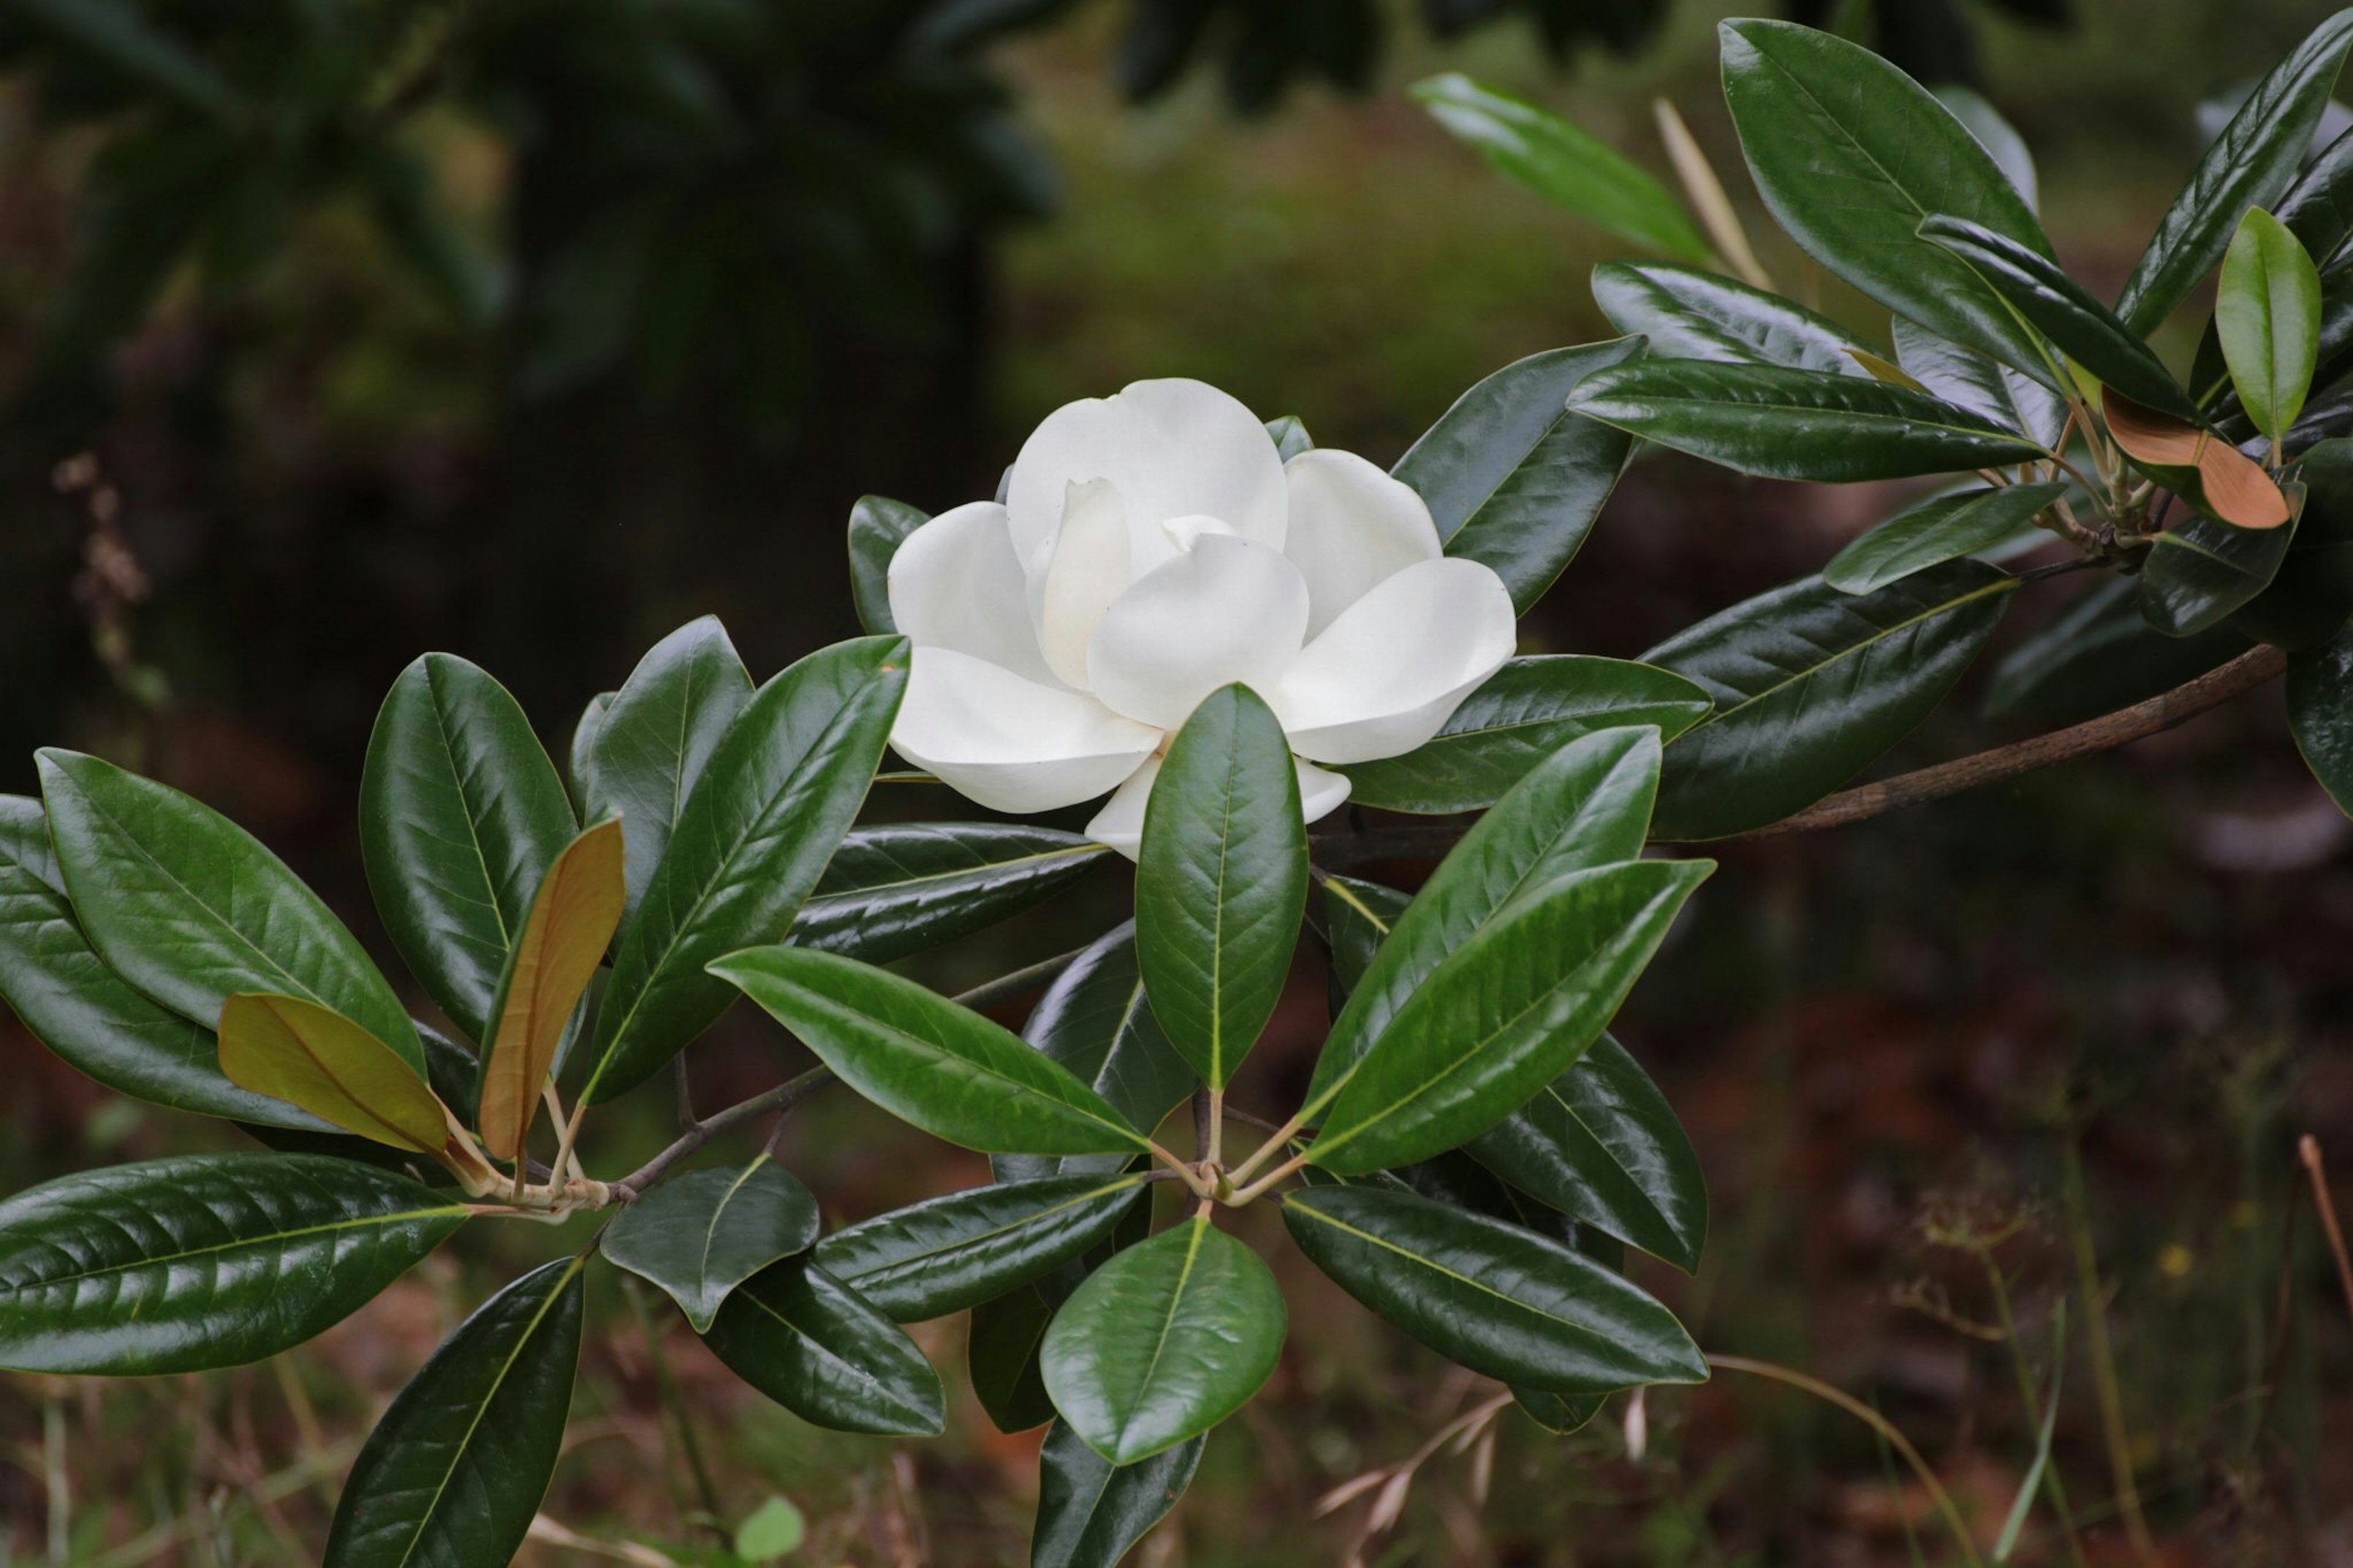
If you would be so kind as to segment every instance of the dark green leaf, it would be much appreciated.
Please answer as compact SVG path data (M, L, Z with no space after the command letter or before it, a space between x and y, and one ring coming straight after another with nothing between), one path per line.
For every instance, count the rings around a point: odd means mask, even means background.
M2295 423L2310 392L2320 350L2322 289L2316 267L2293 234L2279 221L2259 208L2248 210L2224 256L2214 315L2217 340L2241 403L2257 428L2277 444Z
M1430 1158L1490 1128L1572 1065L1602 1031L1654 953L1685 900L1713 868L1713 862L1638 861L1568 873L1521 893L1440 965L1397 1009L1334 1101L1309 1155L1314 1164L1340 1174L1360 1174Z
M1358 985L1388 937L1412 901L1410 895L1367 881L1335 874L1324 879L1335 1016Z
M1906 387L1818 372L1688 361L1650 361L1597 372L1570 394L1570 408L1651 441L1755 476L1827 482L1885 479L2030 461L2046 455L2039 445L2002 428L1982 416Z
M2142 610L2150 626L2170 637L2190 637L2221 625L2270 584L2286 556L2296 524L2293 518L2287 526L2259 530L2242 529L2200 517L2190 517L2158 536L2147 552L2140 576Z
M1720 26L1725 92L1752 173L1767 207L1801 249L1872 299L1946 337L2038 378L2052 375L2043 347L1995 292L1966 264L1916 235L1922 219L1941 212L1974 220L2046 256L2051 249L2031 208L1975 138L1942 104L1890 64L1861 47L1790 23L1736 19Z
M911 1339L857 1295L804 1255L774 1264L732 1292L704 1338L708 1347L737 1375L807 1422L832 1429L892 1435L934 1435L944 1427L944 1394L937 1374Z
M1148 1142L1101 1097L1060 1066L988 1019L897 974L834 955L780 946L741 952L712 965L713 974L739 986L818 1056L847 1083L890 1112L934 1135L983 1152L1084 1154L1141 1152Z
M198 113L225 121L235 117L242 107L235 89L196 53L153 25L141 7L123 0L17 0L14 13L26 23L52 36L111 73Z
M870 494L854 504L849 519L848 539L854 602L860 624L871 635L896 634L897 628L889 605L888 563L908 536L928 520L930 516L911 505Z
M2059 441L2071 412L2063 396L2040 381L2002 365L1899 316L1893 321L1892 334L1899 367L1943 401L1974 411L2048 447Z
M1699 267L1610 261L1595 267L1590 282L1596 304L1620 332L1645 336L1656 358L1778 366L1862 378L1870 375L1853 356L1866 346L1827 318L1788 300Z
M820 1227L817 1202L797 1179L765 1153L740 1169L698 1170L665 1182L617 1214L604 1235L600 1248L611 1261L658 1286L672 1298L698 1333L705 1333L731 1291L763 1268L813 1246Z
M292 1105L236 1087L220 1073L214 1032L162 1007L128 985L94 952L77 922L55 861L40 802L0 795L0 993L31 1033L74 1068L110 1089L167 1108L281 1127L322 1131L325 1124Z
M134 1375L203 1370L255 1362L321 1333L368 1301L463 1223L467 1208L400 1176L360 1163L325 1157L256 1152L179 1156L60 1178L0 1203L0 1366L27 1371Z
M1630 339L1551 351L1517 361L1472 385L1400 458L1392 473L1423 496L1449 554L1482 562L1498 573L1522 614L1540 597L1573 558L1613 490L1632 447L1630 438L1610 426L1569 413L1563 407L1569 392L1588 375L1642 353L1642 340Z
M1038 1516L1031 1545L1030 1568L1112 1568L1170 1510L1194 1478L1206 1447L1207 1436L1196 1437L1133 1465L1114 1466L1095 1452L1065 1423L1050 1431L1040 1452Z
M1133 1464L1201 1435L1249 1401L1273 1370L1283 1342L1288 1319L1281 1289L1263 1261L1242 1242L1213 1227L1206 1215L1188 1219L1122 1253L1091 1275L1058 1312L1042 1342L1045 1384L1060 1417L1098 1454L1116 1465Z
M1526 889L1549 883L1563 872L1632 860L1642 852L1659 776L1660 741L1647 727L1605 730L1572 742L1535 768L1470 830L1433 873L1368 966L1328 1036L1311 1083L1303 1114L1311 1121L1335 1098L1376 1039L1436 969Z
M1708 1220L1704 1183L1695 1152L1664 1097L1623 1047L1605 1033L1578 1062L1522 1108L1465 1146L1471 1154L1505 1181L1540 1201L1693 1273L1704 1246Z
M2302 648L2330 640L2353 611L2353 441L2338 438L2321 441L2307 449L2289 476L2305 488L2305 498L2287 552L2270 586L2233 615L2230 624L2235 631L2283 647Z
M1108 1237L1144 1189L1135 1176L1080 1174L986 1185L936 1198L867 1220L827 1237L817 1246L817 1262L886 1315L902 1323L936 1318L995 1299L1084 1254Z
M1271 1016L1290 970L1307 893L1307 845L1295 769L1281 724L1261 699L1244 686L1229 685L1205 698L1170 744L1146 807L1135 886L1136 951L1154 1011L1170 1043L1212 1089L1223 1089Z
M2242 215L2252 206L2269 206L2289 188L2304 160L2353 36L2353 10L2346 10L2326 20L2258 84L2207 152L2159 226L2123 290L2116 312L2132 331L2145 335L2154 331L2221 260Z
M1408 812L1443 813L1485 809L1539 762L1573 739L1602 728L1651 725L1670 741L1705 715L1711 706L1706 693L1678 676L1639 663L1572 654L1513 659L1466 699L1430 742L1401 756L1340 767L1352 782L1351 800L1358 804Z
M508 1286L471 1315L400 1392L361 1450L339 1501L323 1557L324 1568L401 1568L418 1563L498 1564L509 1562L521 1547L543 1500L561 1453L581 1345L585 1256L548 1263Z
M1973 489L1927 500L1883 521L1841 550L1823 569L1823 581L1847 594L1868 594L1925 568L1991 549L2031 526L2036 515L2065 493L2065 485L2053 483Z
M1480 151L1504 176L1624 240L1680 259L1704 263L1712 258L1712 249L1684 205L1660 183L1609 145L1563 117L1451 71L1415 84L1410 92L1454 136Z
M2298 651L2290 658L2285 685L2288 716L2296 744L2314 774L2343 811L2353 816L2353 630L2345 630L2325 646Z
M2246 648L2247 639L2224 626L2189 639L2160 635L2142 617L2137 580L2111 576L2016 647L1994 667L1987 695L1987 711L2055 725L2070 724L2143 700L2207 672Z
M1550 1393L1593 1395L1640 1384L1705 1382L1708 1365L1673 1315L1624 1279L1570 1248L1500 1221L1454 1209L1412 1194L1360 1186L1308 1188L1285 1195L1285 1223L1308 1258L1366 1306L1440 1353L1485 1375Z
M566 771L566 782L575 811L587 801L590 792L589 770L593 763L595 736L617 692L608 691L598 694L586 704L575 724L570 744Z
M1007 1434L1032 1429L1050 1420L1055 1413L1044 1385L1039 1349L1062 1296L1049 1294L1042 1282L1024 1286L998 1299L973 1308L968 1325L968 1370L976 1396L993 1425Z
M1966 87L1945 81L1931 89L1936 97L1987 151L2030 209L2039 213L2039 178L2031 151L2016 129L1980 94Z
M579 830L565 788L516 700L485 671L453 655L427 654L406 667L387 695L372 732L361 787L361 847L378 911L403 960L448 1016L473 1041L487 1044L498 984L546 872Z
M1924 569L1864 596L1844 595L1817 578L1801 579L1733 607L1679 634L1643 657L1697 682L1715 699L1715 711L1680 737L1668 753L1654 826L1659 838L1690 840L1727 836L1780 820L1840 787L1912 730L1947 693L1992 635L2017 581L1983 562L1959 561Z
M850 829L796 920L791 942L880 964L939 945L1032 908L1083 875L1109 850L1078 835L1022 824L977 821L874 825Z
M2191 400L2146 343L2045 254L1968 220L1939 214L1923 222L1919 234L1968 263L2032 326L2105 384L2139 402L2189 418L2196 416Z
M752 700L753 682L717 617L703 616L675 631L649 651L600 713L585 761L575 742L574 770L579 783L582 821L617 816L622 819L627 849L628 899L623 931L638 908L667 851L678 817L725 732Z
M2325 268L2335 259L2353 228L2353 131L2347 131L2311 160L2274 206L2276 217L2284 224L2312 258Z
M864 800L903 692L909 661L903 638L872 637L829 647L794 664L763 686L712 752L699 784L681 811L667 853L621 943L599 1013L583 1103L607 1100L651 1075L725 1011L734 991L705 968L724 954L783 938Z
M84 932L109 966L140 992L203 1026L216 1026L223 1001L238 991L297 994L356 1021L423 1072L424 1052L415 1027L389 985L353 936L274 854L226 817L185 795L79 753L47 748L38 756L48 822L62 879Z

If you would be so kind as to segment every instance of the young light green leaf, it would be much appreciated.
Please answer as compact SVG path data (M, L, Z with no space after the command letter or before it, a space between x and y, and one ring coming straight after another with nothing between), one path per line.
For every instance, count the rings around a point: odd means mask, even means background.
M218 1033L219 1061L225 1076L243 1089L295 1105L327 1122L380 1144L437 1156L451 1137L451 1117L417 1070L386 1045L347 1018L300 997L248 993L232 995L223 1005Z
M84 932L109 967L136 989L183 1016L207 1027L216 1025L223 1002L237 992L293 994L345 1016L389 1046L421 1074L425 1058L417 1030L388 984L348 931L274 854L227 818L184 795L89 756L48 748L37 753L47 813L61 877Z
M316 1155L253 1152L173 1157L60 1178L0 1203L0 1367L29 1372L148 1375L239 1365L274 1354L323 1331L371 1300L464 1222L468 1209L402 1176L353 1162Z
M1434 970L1396 1011L1332 1104L1308 1157L1313 1164L1337 1174L1362 1174L1431 1157L1490 1128L1568 1068L1600 1034L1654 953L1685 900L1714 868L1712 862L1636 861L1569 873L1521 893Z
M1281 723L1261 698L1242 685L1229 685L1204 699L1169 746L1146 808L1135 885L1136 952L1153 1009L1170 1042L1212 1089L1223 1089L1272 1014L1291 968L1307 889L1307 846L1295 767Z
M849 521L848 541L854 603L862 627L871 635L892 635L898 631L890 607L888 580L889 562L909 535L929 520L929 515L908 504L869 494L854 504Z
M1282 1208L1286 1226L1307 1257L1356 1299L1421 1342L1474 1371L1507 1383L1560 1394L1594 1394L1642 1384L1705 1382L1708 1367L1688 1334L1665 1308L1620 1276L1571 1248L1512 1225L1405 1193L1371 1186L1315 1186L1288 1194Z
M1207 1436L1195 1437L1134 1465L1115 1466L1092 1450L1068 1424L1058 1423L1049 1433L1040 1450L1038 1511L1030 1553L1030 1568L1112 1568L1171 1510L1191 1482L1206 1449Z
M1107 1239L1144 1189L1137 1176L1079 1174L985 1185L926 1201L864 1221L828 1236L817 1247L817 1262L894 1321L910 1322L936 1318L987 1301L1067 1263Z
M1853 356L1866 346L1827 318L1795 302L1701 267L1611 261L1594 267L1590 285L1597 307L1621 332L1644 336L1656 358L1778 366L1861 378L1869 375Z
M1592 373L1641 354L1642 339L1629 339L1550 351L1513 363L1472 385L1398 460L1392 474L1422 495L1449 555L1482 562L1498 574L1523 614L1540 597L1573 559L1613 490L1633 447L1630 437L1609 425L1567 412L1563 405L1570 391Z
M995 1023L902 976L838 956L780 946L741 952L712 964L712 973L744 991L826 1062L844 1082L893 1114L936 1136L982 1152L1052 1154L1134 1153L1148 1142L1113 1106L1061 1067Z
M1447 131L1482 153L1506 177L1620 238L1679 259L1703 263L1713 259L1710 246L1688 211L1662 184L1622 154L1566 118L1451 71L1415 84L1410 92Z
M1283 1296L1270 1269L1249 1247L1199 1215L1122 1252L1089 1277L1058 1312L1042 1342L1045 1385L1060 1417L1097 1453L1115 1465L1134 1464L1199 1436L1245 1404L1272 1373L1288 1326Z
M1841 549L1822 570L1823 581L1843 593L1869 594L1922 569L1993 548L2031 525L2035 517L2066 491L2063 484L2025 484L1974 489L1929 499L1882 522Z
M371 735L361 786L361 844L364 864L379 913L402 959L467 1037L479 1044L490 1038L496 991L541 880L578 828L565 786L515 699L484 670L454 655L427 654L406 668L387 693Z
M704 1336L706 1345L737 1375L805 1420L837 1430L892 1435L935 1435L944 1427L944 1394L936 1373L911 1339L804 1254L775 1263L731 1293Z
M546 1264L506 1287L467 1319L394 1400L356 1458L337 1507L323 1558L324 1568L400 1568L422 1563L502 1564L521 1549L561 1455L579 1355L585 1296L584 1255Z
M1910 731L1949 691L1991 636L2018 582L1997 567L1967 559L1928 567L1862 596L1843 594L1817 578L1802 579L1738 605L1675 636L1643 657L1703 686L1716 702L1712 714L1681 736L1668 752L1653 833L1662 839L1697 840L1735 834L1788 816L1841 786Z
M1029 909L1081 878L1112 851L1078 835L1022 824L986 822L882 823L850 829L797 917L789 939L792 943L880 964L945 943Z
M740 1169L697 1170L663 1183L618 1213L605 1233L599 1247L612 1262L658 1286L672 1298L698 1334L706 1332L732 1290L776 1260L807 1250L817 1240L820 1221L817 1202L797 1179L765 1153Z
M2248 209L2225 253L2215 307L2215 322L2220 346L2241 402L2256 426L2275 444L2283 440L2305 405L2317 364L2322 307L2320 278L2316 265L2294 235L2278 220L2258 207Z
M1601 370L1581 382L1569 396L1569 409L1649 440L1755 476L1827 482L1884 479L2030 461L2046 455L2041 447L1977 414L1912 389L1873 380L1774 366L1659 360Z
M773 1495L738 1525L732 1541L733 1555L746 1563L757 1563L774 1561L797 1550L807 1536L807 1523L801 1510L786 1498Z

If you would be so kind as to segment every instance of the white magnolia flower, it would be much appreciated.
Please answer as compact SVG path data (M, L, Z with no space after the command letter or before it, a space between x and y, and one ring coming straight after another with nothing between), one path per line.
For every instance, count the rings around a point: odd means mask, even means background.
M1514 614L1506 588L1485 564L1445 557L1430 511L1417 492L1358 456L1315 448L1282 462L1262 423L1238 400L1200 382L1173 379L1135 383L1115 396L1066 405L1039 426L1014 463L1005 502L976 502L939 514L908 536L888 568L891 612L914 647L909 687L892 739L897 752L987 808L1023 814L1066 806L1116 790L1086 831L1132 858L1165 746L1203 697L1230 682L1247 683L1278 715L1294 753L1305 817L1313 822L1345 800L1348 779L1324 767L1401 754L1423 744L1514 649Z

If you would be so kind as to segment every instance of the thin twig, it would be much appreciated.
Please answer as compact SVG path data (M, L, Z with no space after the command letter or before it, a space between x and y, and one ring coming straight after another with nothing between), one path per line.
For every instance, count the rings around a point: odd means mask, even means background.
M2328 1189L2320 1145L2313 1135L2307 1133L2299 1138L2298 1157L2307 1172L2322 1227L2334 1258L2349 1313L2353 1311L2353 1258L2348 1258L2348 1248Z
M1051 983L1088 951L1091 943L1010 973L960 994L952 999L959 1005L977 1012Z
M820 1065L758 1096L729 1107L702 1120L637 1171L611 1184L617 1202L631 1203L677 1163L696 1152L710 1139L745 1121L792 1106L834 1079L831 1068Z

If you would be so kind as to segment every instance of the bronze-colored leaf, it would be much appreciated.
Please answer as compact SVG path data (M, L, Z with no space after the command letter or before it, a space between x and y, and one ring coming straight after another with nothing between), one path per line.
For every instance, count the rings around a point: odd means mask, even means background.
M283 994L241 992L226 998L218 1023L218 1057L224 1075L241 1088L286 1101L353 1133L399 1149L438 1156L448 1139L450 1121L443 1104L404 1058L357 1023L311 1001Z
M484 1067L479 1122L484 1146L497 1158L520 1157L569 1020L609 946L628 900L621 821L614 817L586 830L560 855L542 882L501 984L493 1037Z
M2113 438L2134 462L2211 517L2244 529L2270 529L2286 523L2293 512L2287 497L2262 467L2210 430L2137 403L2107 387L2102 390L2102 413Z

